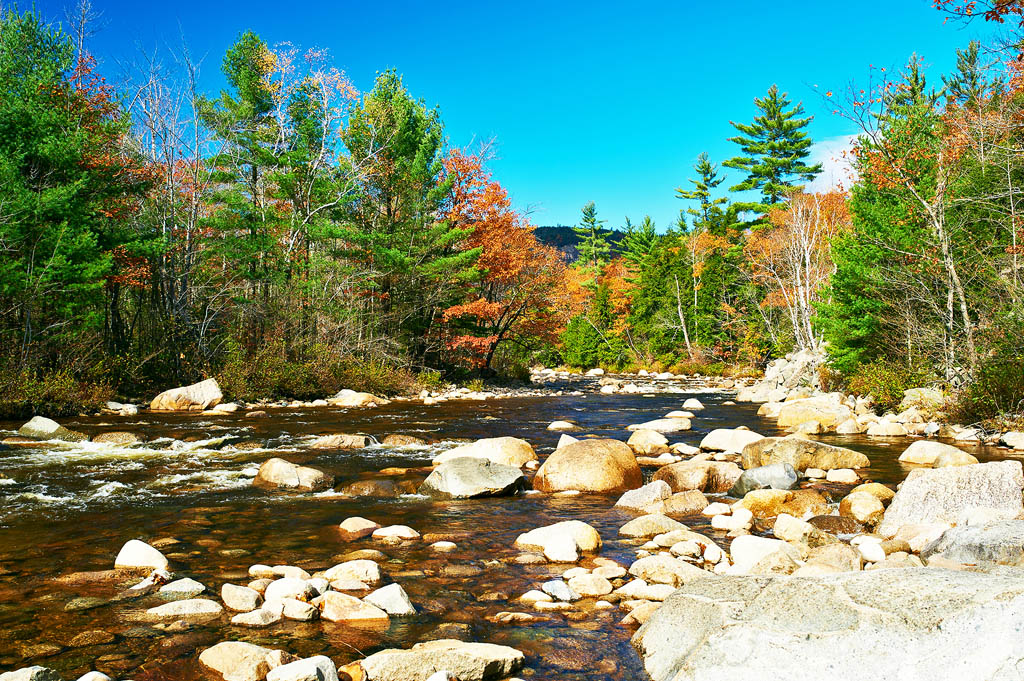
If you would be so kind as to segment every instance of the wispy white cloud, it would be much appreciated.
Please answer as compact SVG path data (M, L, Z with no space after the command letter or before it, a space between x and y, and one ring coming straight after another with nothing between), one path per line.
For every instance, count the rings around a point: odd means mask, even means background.
M856 174L850 163L847 152L851 149L857 135L841 135L822 139L813 145L809 159L809 163L821 163L823 167L822 173L811 183L807 185L806 190L810 192L820 192L827 191L840 187L848 189L856 178Z

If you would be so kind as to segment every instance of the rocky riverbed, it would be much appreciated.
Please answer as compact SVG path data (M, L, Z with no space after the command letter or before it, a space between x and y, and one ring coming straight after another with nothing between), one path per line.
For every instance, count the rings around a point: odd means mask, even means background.
M841 396L672 376L578 377L538 371L535 386L514 391L443 391L397 402L348 392L316 404L223 406L203 384L159 397L156 410L113 404L109 414L52 424L6 424L0 474L0 668L2 681L211 678L238 681L556 678L562 679L901 678L1004 678L1024 654L1015 639L1024 619L1017 567L1024 564L1021 452L944 432L914 427L901 436L833 431L844 420L897 423Z

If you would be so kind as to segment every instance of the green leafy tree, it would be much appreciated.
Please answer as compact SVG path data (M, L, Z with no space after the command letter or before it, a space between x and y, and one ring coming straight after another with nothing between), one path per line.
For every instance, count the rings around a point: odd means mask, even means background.
M624 234L618 246L619 251L623 259L631 265L638 268L644 265L653 254L657 246L659 239L653 220L648 214L639 225L633 225L627 216Z
M764 213L773 205L783 201L788 193L813 180L821 171L821 164L808 165L804 160L808 158L813 141L804 130L814 117L800 117L805 113L801 103L792 106L785 93L781 93L776 85L772 85L764 98L755 98L754 102L759 112L751 124L731 123L740 134L728 139L740 146L741 154L725 162L725 166L739 170L746 174L745 180L730 188L734 191L756 191L761 193L761 201L736 203L740 210Z
M607 231L601 227L606 221L597 219L597 211L594 201L589 201L582 207L580 224L572 229L579 239L578 249L579 253L579 261L583 267L596 270L609 260L612 250L608 240Z

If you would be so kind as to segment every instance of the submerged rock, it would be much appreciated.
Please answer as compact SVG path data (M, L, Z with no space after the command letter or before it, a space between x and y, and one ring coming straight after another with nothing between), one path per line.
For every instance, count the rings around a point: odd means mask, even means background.
M253 482L254 486L266 488L291 489L302 491L318 491L328 489L333 486L333 476L317 469L298 465L279 458L273 458L264 462L260 467L256 477Z
M642 472L631 449L622 441L607 439L593 439L579 441L552 452L539 469L533 481L534 488L541 491L552 492L571 490L590 492L620 492L638 487L642 482Z
M469 643L452 639L442 639L417 644L408 650L394 649L383 650L364 659L360 663L369 681L428 681L437 670L445 670L460 681L486 681L507 677L522 667L525 657L522 652L510 647L485 643Z
M632 639L653 681L750 678L750 670L759 670L762 679L842 679L850 681L871 681L904 675L898 670L912 670L913 678L993 681L1014 676L1020 648L1006 637L1024 627L1024 582L1007 574L980 574L930 568L910 568L838 574L811 578L767 577L727 577L684 584L653 614Z
M163 392L153 399L149 408L154 411L203 411L219 404L224 397L216 380L211 378L188 386L174 388Z
M525 479L520 468L512 466L496 464L486 459L463 457L446 461L433 470L419 488L418 493L433 497L445 499L463 499L517 494L525 489Z

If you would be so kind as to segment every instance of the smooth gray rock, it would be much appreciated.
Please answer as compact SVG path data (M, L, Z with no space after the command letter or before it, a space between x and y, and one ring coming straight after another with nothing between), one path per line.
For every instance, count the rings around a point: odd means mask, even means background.
M439 670L447 670L460 681L485 681L507 677L523 666L525 657L522 652L510 647L485 643L469 643L452 639L441 639L417 644L410 649L390 649L381 651L363 659L360 663L369 681L426 681Z
M312 657L298 660L272 669L267 673L266 681L339 681L335 663L326 656L319 655Z
M18 435L39 440L57 440L71 442L77 442L89 440L86 435L69 429L48 418L40 416L36 416L19 428Z
M924 548L921 552L921 558L927 561L936 556L955 562L974 565L995 564L1017 566L1024 566L1024 520L1006 520L977 525L962 525L947 530L941 537Z
M544 583L541 587L542 591L561 601L568 602L573 602L580 599L580 596L571 589L568 584L560 579L556 579Z
M486 459L471 457L461 457L446 461L433 470L419 488L418 493L433 497L445 499L460 499L509 495L521 492L525 487L525 478L518 467L494 463Z
M663 480L656 480L639 488L625 492L615 503L615 507L646 512L651 507L668 498L672 495L672 490L668 483Z
M314 468L301 466L276 457L263 462L260 467L256 477L253 481L254 486L272 489L289 489L301 491L319 491L331 488L334 482L333 476Z
M885 537L893 537L900 527L905 525L939 523L956 524L963 513L971 509L991 509L1006 513L1012 517L1023 513L1022 492L1024 485L1024 472L1020 461L1009 460L981 464L933 469L918 469L910 472L886 510L877 532Z
M794 488L797 484L799 477L797 472L793 466L785 462L761 466L744 471L728 493L732 497L742 498L750 491L769 488L781 490L788 490Z
M739 681L749 679L791 681L834 679L846 681L874 681L892 679L999 681L1019 678L1018 665L1024 653L1020 638L1024 628L1024 583L1011 568L997 568L989 574L930 568L906 568L811 577L733 576L687 583L674 592L632 638L653 681Z

